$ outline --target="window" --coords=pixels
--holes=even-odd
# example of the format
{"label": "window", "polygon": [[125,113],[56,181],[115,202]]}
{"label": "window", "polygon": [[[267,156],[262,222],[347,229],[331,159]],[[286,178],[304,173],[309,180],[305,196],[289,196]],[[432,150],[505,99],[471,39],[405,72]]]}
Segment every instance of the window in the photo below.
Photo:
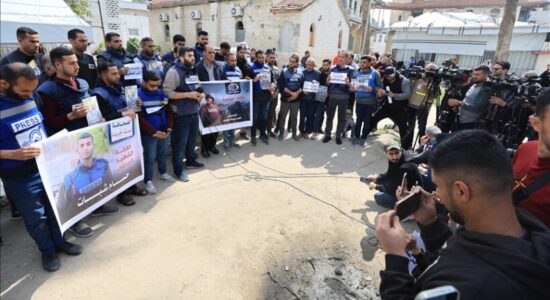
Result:
{"label": "window", "polygon": [[245,31],[243,22],[239,21],[235,23],[235,42],[241,42],[245,41]]}
{"label": "window", "polygon": [[339,31],[338,40],[338,47],[336,48],[341,49],[342,47],[342,30]]}
{"label": "window", "polygon": [[400,14],[398,17],[398,21],[401,21],[402,20],[402,16]]}
{"label": "window", "polygon": [[196,25],[196,36],[198,36],[198,34],[201,30],[202,32],[202,22],[197,22]]}
{"label": "window", "polygon": [[170,36],[171,36],[170,34],[170,30],[169,25],[165,25],[164,32],[164,38],[165,42],[169,42],[171,41]]}
{"label": "window", "polygon": [[315,45],[315,24],[311,24],[310,26],[309,35],[309,47],[314,47]]}
{"label": "window", "polygon": [[353,10],[355,14],[357,11],[357,1],[355,1],[354,3],[354,7]]}
{"label": "window", "polygon": [[498,18],[500,15],[500,9],[498,8],[493,8],[495,9],[491,9],[490,14],[491,17],[494,18]]}
{"label": "window", "polygon": [[141,35],[139,33],[139,29],[137,28],[128,28],[128,34],[133,36],[137,36]]}

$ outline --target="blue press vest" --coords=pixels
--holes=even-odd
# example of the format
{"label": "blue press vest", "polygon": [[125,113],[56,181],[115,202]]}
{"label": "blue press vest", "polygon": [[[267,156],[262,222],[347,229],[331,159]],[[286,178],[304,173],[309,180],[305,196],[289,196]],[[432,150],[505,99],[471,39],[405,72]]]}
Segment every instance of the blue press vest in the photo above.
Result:
{"label": "blue press vest", "polygon": [[120,111],[126,107],[127,105],[125,94],[123,90],[118,91],[112,87],[96,86],[92,91],[92,95],[98,95],[102,98],[109,104],[110,104],[115,111]]}
{"label": "blue press vest", "polygon": [[[349,94],[349,88],[347,85],[343,84],[333,84],[331,83],[328,88],[328,92],[330,93],[339,94]],[[339,66],[334,66],[336,67],[331,68],[330,72],[333,73],[346,73],[349,80],[350,79],[351,81],[350,74],[351,72],[352,74],[352,69],[348,66],[347,66],[343,68],[339,68]]]}
{"label": "blue press vest", "polygon": [[[172,68],[176,70],[178,74],[180,82],[179,87],[175,90],[178,92],[190,92],[195,91],[199,84],[198,80],[198,76],[195,69],[190,69],[186,68],[178,61]],[[177,116],[189,115],[198,113],[199,109],[199,102],[192,99],[180,99],[171,103],[177,107]],[[191,77],[189,76],[196,76],[197,80],[197,83],[191,83],[187,84],[187,80]]]}
{"label": "blue press vest", "polygon": [[[6,95],[0,95],[0,150],[14,150],[28,145],[27,143],[20,145],[18,139],[22,142],[37,142],[47,137],[45,128],[42,122],[43,118],[36,105],[35,100],[31,97],[24,100],[15,99]],[[0,159],[0,169],[9,169],[18,168],[24,165],[28,161]]]}
{"label": "blue press vest", "polygon": [[243,77],[243,75],[239,67],[237,66],[236,66],[233,68],[230,67],[226,64],[225,63],[223,70],[224,74],[227,79],[242,79]]}
{"label": "blue press vest", "polygon": [[[150,124],[158,131],[165,131],[167,127],[167,113],[165,109],[163,101],[168,101],[161,89],[157,89],[155,92],[151,92],[143,90],[140,87],[138,90],[138,96],[143,100],[142,109],[145,117]],[[147,113],[147,109],[151,109],[154,108],[161,108],[156,112],[151,114]]]}
{"label": "blue press vest", "polygon": [[[71,113],[73,110],[73,105],[82,103],[82,99],[90,96],[88,83],[84,80],[76,77],[76,79],[79,88],[78,90],[69,85],[56,82],[54,79],[45,82],[37,88],[38,93],[44,94],[50,98],[55,100],[60,108],[60,113],[64,115]],[[67,122],[65,128],[70,131],[86,127],[88,126],[86,118],[79,118],[68,122]]]}
{"label": "blue press vest", "polygon": [[[320,72],[316,70],[313,70],[310,72],[306,70],[304,70],[303,73],[304,77],[304,81],[306,81],[310,82],[314,80],[318,82],[320,82]],[[311,100],[315,100],[316,94],[317,93],[311,93],[307,94],[303,94],[302,97],[303,100],[307,100],[307,101]]]}
{"label": "blue press vest", "polygon": [[[251,65],[251,67],[255,75],[257,75],[263,73],[270,73],[270,71],[269,67],[265,64],[260,65],[255,62]],[[260,81],[256,81],[255,83],[254,81],[254,91],[257,92],[262,92],[267,90],[262,90]]]}
{"label": "blue press vest", "polygon": [[[134,61],[131,56],[129,56],[127,52],[124,52],[124,54],[122,58],[109,52],[109,50],[105,50],[107,51],[103,51],[96,56],[101,57],[117,66],[117,68],[120,68],[124,67],[124,64],[130,64],[134,63]],[[122,75],[122,80],[123,86],[134,85],[138,84],[136,80],[125,80],[123,76]]]}
{"label": "blue press vest", "polygon": [[[365,73],[359,70],[357,71],[356,76],[358,78],[363,77],[367,78],[369,87],[376,87],[375,74],[374,70],[372,67],[369,72],[370,73]],[[372,92],[358,91],[356,93],[356,97],[374,97],[376,93]]]}
{"label": "blue press vest", "polygon": [[144,74],[147,71],[151,71],[156,73],[156,74],[162,78],[163,74],[163,67],[162,63],[160,59],[156,54],[152,58],[148,58],[141,53],[136,57],[143,66],[142,69]]}
{"label": "blue press vest", "polygon": [[303,81],[303,74],[300,70],[296,69],[292,71],[287,68],[286,67],[283,71],[283,73],[284,79],[282,87],[280,88],[281,92],[285,87],[292,91],[296,91],[300,89],[302,85]]}
{"label": "blue press vest", "polygon": [[97,188],[103,185],[111,183],[112,179],[112,174],[110,170],[108,160],[101,158],[95,158],[90,168],[83,166],[79,162],[74,170],[69,174],[65,176],[63,183],[66,191],[75,192],[71,195],[76,199],[83,195],[89,194],[92,192],[97,191]]}

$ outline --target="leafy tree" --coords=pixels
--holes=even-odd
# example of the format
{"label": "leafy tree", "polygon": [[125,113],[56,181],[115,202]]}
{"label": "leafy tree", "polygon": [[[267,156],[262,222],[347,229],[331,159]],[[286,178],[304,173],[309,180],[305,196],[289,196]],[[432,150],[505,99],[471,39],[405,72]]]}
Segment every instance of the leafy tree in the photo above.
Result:
{"label": "leafy tree", "polygon": [[137,54],[139,50],[139,40],[136,38],[131,38],[127,41],[126,46],[126,51],[127,51],[133,54]]}
{"label": "leafy tree", "polygon": [[91,17],[92,13],[89,4],[89,0],[65,0],[65,2],[72,10],[75,13],[80,17],[82,18]]}

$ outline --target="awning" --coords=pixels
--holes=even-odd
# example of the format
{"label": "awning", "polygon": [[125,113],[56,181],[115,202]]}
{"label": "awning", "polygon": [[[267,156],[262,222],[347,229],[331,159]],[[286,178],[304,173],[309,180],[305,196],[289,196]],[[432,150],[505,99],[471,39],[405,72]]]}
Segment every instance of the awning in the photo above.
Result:
{"label": "awning", "polygon": [[93,36],[92,27],[72,11],[63,0],[2,0],[0,3],[0,42],[3,44],[17,44],[16,31],[18,27],[29,27],[35,30],[39,33],[41,43],[68,43],[67,32],[71,29],[77,28],[83,30],[87,35],[90,42],[93,42]]}
{"label": "awning", "polygon": [[482,56],[486,48],[487,42],[485,41],[464,41],[456,40],[458,41],[448,40],[407,40],[409,41],[401,40],[397,40],[393,39],[393,49],[415,49],[422,53],[439,53],[463,55],[469,55]]}

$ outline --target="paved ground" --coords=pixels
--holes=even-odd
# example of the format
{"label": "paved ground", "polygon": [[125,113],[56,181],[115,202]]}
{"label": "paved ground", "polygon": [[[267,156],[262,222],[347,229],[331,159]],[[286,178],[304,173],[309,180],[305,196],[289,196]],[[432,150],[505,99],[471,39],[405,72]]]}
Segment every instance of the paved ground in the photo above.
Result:
{"label": "paved ground", "polygon": [[371,227],[377,213],[382,210],[372,199],[373,194],[358,177],[385,170],[387,163],[380,143],[393,135],[372,136],[369,148],[352,147],[347,139],[341,147],[332,142],[326,145],[318,141],[294,141],[288,138],[282,142],[271,139],[271,145],[266,146],[259,142],[257,148],[243,142],[243,148],[201,160],[207,164],[207,169],[190,171],[190,183],[157,184],[158,195],[137,198],[137,205],[129,208],[121,207],[121,213],[115,216],[88,218],[88,222],[95,230],[95,235],[86,239],[76,239],[69,234],[70,240],[84,245],[84,253],[78,257],[61,256],[62,268],[53,274],[42,270],[38,251],[26,232],[22,222],[9,220],[9,209],[2,209],[1,228],[4,244],[1,248],[1,299],[7,299],[308,299],[316,297],[328,299],[376,298],[379,283],[378,272],[383,263],[382,253],[378,249]]}

